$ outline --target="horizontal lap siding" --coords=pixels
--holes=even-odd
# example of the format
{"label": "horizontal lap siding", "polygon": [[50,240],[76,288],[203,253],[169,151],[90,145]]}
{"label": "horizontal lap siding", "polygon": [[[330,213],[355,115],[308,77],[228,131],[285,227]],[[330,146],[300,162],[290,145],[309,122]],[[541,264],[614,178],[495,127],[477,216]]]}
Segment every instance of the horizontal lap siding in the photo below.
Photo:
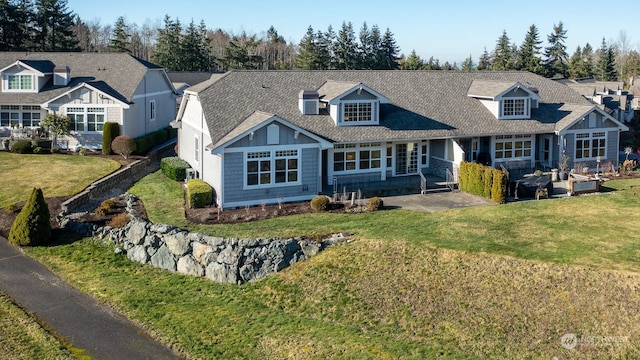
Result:
{"label": "horizontal lap siding", "polygon": [[287,202],[287,198],[300,197],[307,197],[311,198],[317,194],[320,179],[318,171],[319,167],[318,161],[319,157],[319,149],[315,148],[301,149],[300,166],[301,185],[272,187],[244,190],[243,185],[245,181],[244,166],[244,153],[226,153],[224,156],[224,187],[223,194],[224,204],[243,202],[257,204],[263,201],[270,203],[275,202],[280,196]]}

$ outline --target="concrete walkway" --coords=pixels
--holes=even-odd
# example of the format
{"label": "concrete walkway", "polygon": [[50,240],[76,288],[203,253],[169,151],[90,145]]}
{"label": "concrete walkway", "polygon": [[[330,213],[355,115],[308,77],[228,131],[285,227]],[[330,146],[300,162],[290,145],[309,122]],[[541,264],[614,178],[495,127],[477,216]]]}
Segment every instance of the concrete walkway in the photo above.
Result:
{"label": "concrete walkway", "polygon": [[405,209],[432,212],[476,206],[482,206],[493,205],[497,204],[488,199],[478,196],[459,191],[440,190],[440,191],[427,192],[426,194],[418,194],[397,196],[383,197],[384,207],[397,207]]}
{"label": "concrete walkway", "polygon": [[77,290],[35,260],[27,256],[18,248],[12,245],[4,238],[0,237],[0,289],[29,312],[33,314],[44,327],[52,329],[56,334],[75,347],[81,349],[93,359],[179,359],[177,355],[163,345],[150,338],[144,331],[108,307],[100,304],[93,298]]}

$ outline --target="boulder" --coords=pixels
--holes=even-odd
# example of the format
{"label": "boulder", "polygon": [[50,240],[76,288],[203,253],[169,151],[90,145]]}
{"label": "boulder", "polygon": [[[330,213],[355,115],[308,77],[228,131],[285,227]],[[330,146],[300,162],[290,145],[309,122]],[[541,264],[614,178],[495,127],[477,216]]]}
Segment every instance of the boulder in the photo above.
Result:
{"label": "boulder", "polygon": [[302,251],[307,258],[314,256],[320,251],[320,246],[317,242],[313,242],[305,240],[302,240],[298,242],[298,243]]}
{"label": "boulder", "polygon": [[192,255],[188,255],[180,258],[177,263],[177,271],[186,274],[196,276],[204,276],[204,268]]}
{"label": "boulder", "polygon": [[212,246],[198,242],[193,242],[191,246],[192,246],[192,253],[194,258],[199,262],[206,265],[203,261],[203,256],[209,253],[213,253],[213,249]]}
{"label": "boulder", "polygon": [[168,233],[172,230],[176,228],[175,227],[170,225],[164,224],[152,224],[149,230],[149,231],[154,232],[160,234],[164,234]]}
{"label": "boulder", "polygon": [[142,221],[131,221],[129,224],[129,229],[127,235],[128,240],[136,245],[141,245],[146,235],[146,227],[147,223]]}
{"label": "boulder", "polygon": [[175,255],[179,257],[183,256],[189,251],[190,247],[190,242],[186,237],[184,232],[179,232],[179,233],[168,235],[164,237],[165,243],[168,249]]}
{"label": "boulder", "polygon": [[239,256],[238,251],[231,245],[229,245],[221,251],[217,258],[217,262],[223,264],[237,266],[239,260]]}
{"label": "boulder", "polygon": [[162,245],[158,250],[151,258],[151,262],[155,267],[164,269],[172,271],[176,271],[176,263],[175,258],[171,251],[166,247],[168,246]]}
{"label": "boulder", "polygon": [[224,283],[236,284],[238,281],[237,271],[235,266],[232,266],[215,262],[212,262],[207,266],[206,271],[206,277],[213,281]]}
{"label": "boulder", "polygon": [[148,255],[145,247],[141,245],[136,245],[127,251],[127,256],[130,260],[145,264],[149,261],[149,255]]}

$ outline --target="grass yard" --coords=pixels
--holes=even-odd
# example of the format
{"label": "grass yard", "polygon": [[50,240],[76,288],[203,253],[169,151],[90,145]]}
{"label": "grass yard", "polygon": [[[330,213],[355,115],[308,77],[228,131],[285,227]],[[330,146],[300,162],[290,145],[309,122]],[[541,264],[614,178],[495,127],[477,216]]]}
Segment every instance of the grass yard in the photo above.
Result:
{"label": "grass yard", "polygon": [[26,314],[8,298],[5,294],[0,292],[0,358],[5,359],[25,360],[38,359],[54,359],[58,360],[75,358],[51,335],[46,331],[33,319]]}
{"label": "grass yard", "polygon": [[26,200],[34,187],[41,187],[46,198],[53,197],[70,196],[80,192],[90,184],[96,180],[116,170],[121,166],[118,162],[100,157],[51,154],[44,155],[26,154],[15,154],[7,152],[0,152],[0,161],[2,172],[0,179],[0,207],[2,207]]}
{"label": "grass yard", "polygon": [[[316,235],[348,230],[357,234],[354,242],[330,248],[309,261],[299,263],[277,275],[242,286],[216,284],[208,280],[170,273],[128,261],[126,256],[114,254],[112,247],[90,239],[44,248],[25,249],[81,289],[122,312],[162,340],[193,358],[312,359],[339,358],[355,359],[498,358],[564,359],[569,358],[640,358],[640,245],[637,240],[640,224],[634,217],[640,209],[640,180],[616,181],[605,184],[619,191],[604,194],[430,213],[390,210],[366,214],[309,214],[234,225],[199,226],[188,224],[180,214],[181,191],[155,173],[132,189],[144,200],[151,220],[184,224],[191,229],[226,237]],[[559,339],[571,332],[580,339],[575,349],[565,349]],[[170,208],[157,214],[150,203]]]}

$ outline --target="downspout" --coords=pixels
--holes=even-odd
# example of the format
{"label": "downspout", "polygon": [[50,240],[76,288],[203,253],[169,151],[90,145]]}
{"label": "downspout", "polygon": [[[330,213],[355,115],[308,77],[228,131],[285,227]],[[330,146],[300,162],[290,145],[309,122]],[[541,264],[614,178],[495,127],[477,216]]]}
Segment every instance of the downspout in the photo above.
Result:
{"label": "downspout", "polygon": [[146,108],[147,102],[147,91],[146,80],[148,73],[148,71],[147,71],[143,79],[144,93],[145,94],[144,101],[144,135],[148,134],[147,133],[147,106]]}

